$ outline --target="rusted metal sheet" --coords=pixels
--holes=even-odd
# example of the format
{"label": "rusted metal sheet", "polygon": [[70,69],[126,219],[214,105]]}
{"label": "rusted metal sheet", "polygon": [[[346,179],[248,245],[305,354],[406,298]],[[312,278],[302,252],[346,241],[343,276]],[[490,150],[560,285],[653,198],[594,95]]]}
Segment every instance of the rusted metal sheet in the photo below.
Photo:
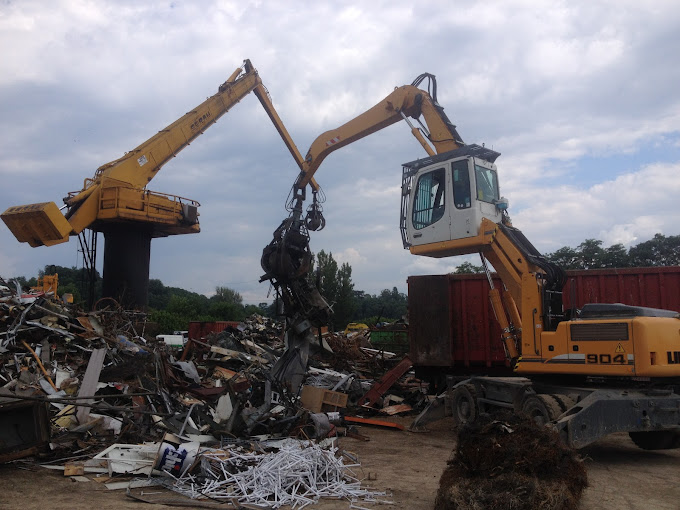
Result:
{"label": "rusted metal sheet", "polygon": [[454,357],[452,350],[453,345],[450,327],[452,319],[449,315],[452,306],[449,294],[449,280],[447,276],[427,276],[409,277],[408,282],[409,334],[411,343],[410,356],[415,365],[440,366],[447,366]]}
{"label": "rusted metal sheet", "polygon": [[[413,276],[408,278],[410,356],[416,366],[439,367],[443,368],[457,366],[473,371],[493,371],[507,366],[501,340],[501,332],[493,314],[488,297],[489,285],[484,274],[464,275],[450,275]],[[567,271],[568,278],[564,290],[564,309],[573,307],[579,308],[588,303],[619,303],[680,311],[680,267],[649,268],[603,269],[583,271]],[[496,277],[493,282],[500,288],[501,281]]]}
{"label": "rusted metal sheet", "polygon": [[236,328],[240,322],[236,321],[213,321],[209,322],[193,321],[189,323],[188,334],[189,338],[193,340],[200,340],[212,333],[219,333],[230,327]]}

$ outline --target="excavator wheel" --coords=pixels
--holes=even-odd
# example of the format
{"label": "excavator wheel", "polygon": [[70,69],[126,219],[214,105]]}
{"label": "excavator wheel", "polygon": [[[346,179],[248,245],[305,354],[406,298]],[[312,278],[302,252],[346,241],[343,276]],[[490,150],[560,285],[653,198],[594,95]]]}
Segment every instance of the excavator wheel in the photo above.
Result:
{"label": "excavator wheel", "polygon": [[478,418],[477,395],[476,389],[474,384],[465,384],[459,386],[454,389],[451,399],[451,406],[453,418],[456,425],[471,424]]}
{"label": "excavator wheel", "polygon": [[562,414],[575,405],[575,400],[568,396],[561,394],[550,394],[557,402],[560,408]]}
{"label": "excavator wheel", "polygon": [[659,431],[628,432],[631,439],[639,448],[647,450],[654,450],[673,449],[680,448],[680,430],[663,430]]}
{"label": "excavator wheel", "polygon": [[563,413],[560,404],[554,396],[546,394],[532,394],[526,397],[522,405],[522,413],[527,417],[534,421],[539,426],[545,425],[554,420]]}

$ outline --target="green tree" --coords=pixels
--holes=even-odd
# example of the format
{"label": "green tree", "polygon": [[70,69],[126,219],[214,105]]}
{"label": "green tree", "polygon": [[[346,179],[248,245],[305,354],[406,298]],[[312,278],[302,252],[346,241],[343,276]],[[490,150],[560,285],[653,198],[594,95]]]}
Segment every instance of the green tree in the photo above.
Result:
{"label": "green tree", "polygon": [[343,263],[340,267],[337,274],[337,279],[338,285],[336,299],[336,304],[334,308],[334,324],[337,329],[352,321],[353,316],[356,306],[354,295],[354,285],[351,280],[352,267],[347,263]]}
{"label": "green tree", "polygon": [[237,320],[239,321],[244,319],[246,315],[244,311],[244,307],[241,305],[236,303],[224,301],[211,301],[207,310],[207,314],[214,320],[231,321]]}
{"label": "green tree", "polygon": [[575,249],[565,246],[554,252],[546,255],[548,259],[565,269],[585,269],[635,267],[662,266],[669,266],[680,265],[680,235],[666,237],[658,232],[651,240],[637,244],[628,250],[620,243],[602,249],[602,241],[594,239],[586,239]]}
{"label": "green tree", "polygon": [[645,242],[640,243],[629,250],[629,256],[632,265],[644,267],[651,266],[669,266],[680,265],[680,235],[666,237],[658,232],[653,238]]}
{"label": "green tree", "polygon": [[211,299],[211,300],[239,305],[241,305],[243,300],[241,295],[236,291],[232,289],[225,286],[217,286],[215,289],[215,295]]}
{"label": "green tree", "polygon": [[318,288],[320,293],[333,308],[333,314],[332,325],[334,329],[343,329],[347,323],[352,321],[354,311],[356,307],[354,292],[354,285],[351,279],[352,268],[348,263],[344,263],[339,267],[331,252],[327,253],[322,249],[316,256],[316,269],[310,270],[310,279]]}
{"label": "green tree", "polygon": [[329,303],[335,303],[338,295],[338,265],[333,257],[332,252],[327,253],[322,249],[317,255],[317,261],[316,276],[320,292]]}
{"label": "green tree", "polygon": [[371,295],[361,291],[355,291],[355,297],[356,309],[354,314],[353,321],[369,324],[374,324],[378,322],[398,320],[406,315],[408,299],[406,294],[399,292],[397,288],[393,286],[393,290],[385,289],[378,295]]}
{"label": "green tree", "polygon": [[579,257],[578,253],[572,248],[565,246],[552,253],[546,254],[546,258],[547,258],[565,270],[570,269],[581,269]]}
{"label": "green tree", "polygon": [[148,305],[150,309],[161,310],[165,309],[169,302],[171,295],[170,289],[164,285],[160,279],[150,279],[148,289]]}
{"label": "green tree", "polygon": [[190,320],[183,316],[164,310],[152,310],[149,315],[149,320],[158,324],[158,328],[159,334],[169,334],[175,331],[183,331],[188,329],[188,324]]}
{"label": "green tree", "polygon": [[480,273],[484,272],[484,268],[481,266],[477,266],[467,261],[460,264],[456,269],[454,273],[457,274],[467,274]]}
{"label": "green tree", "polygon": [[621,268],[630,266],[630,258],[627,250],[622,244],[618,243],[609,247],[605,248],[602,260],[602,264],[601,267],[610,268]]}
{"label": "green tree", "polygon": [[581,269],[591,269],[603,267],[603,261],[605,253],[604,249],[601,246],[603,241],[592,239],[585,239],[577,248],[578,258],[580,262]]}

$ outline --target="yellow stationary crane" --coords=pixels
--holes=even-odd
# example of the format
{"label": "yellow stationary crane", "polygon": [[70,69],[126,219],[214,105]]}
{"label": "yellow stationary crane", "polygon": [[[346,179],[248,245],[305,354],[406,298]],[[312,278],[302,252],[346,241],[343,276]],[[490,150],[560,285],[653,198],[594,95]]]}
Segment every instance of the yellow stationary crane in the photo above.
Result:
{"label": "yellow stationary crane", "polygon": [[200,231],[198,201],[148,190],[147,186],[164,165],[251,92],[255,93],[295,159],[301,163],[302,158],[292,142],[273,105],[258,73],[249,60],[245,60],[244,65],[236,70],[219,88],[215,94],[120,158],[99,167],[92,178],[85,179],[82,190],[69,193],[64,200],[64,215],[54,202],[50,202],[10,207],[0,216],[18,240],[34,246],[50,246],[68,241],[70,236],[78,235],[86,229],[104,233],[105,241],[103,294],[107,297],[124,298],[127,304],[134,306],[146,306],[148,286],[150,243],[152,238],[172,235],[196,233]]}
{"label": "yellow stationary crane", "polygon": [[[542,423],[553,422],[567,443],[580,448],[608,433],[625,430],[642,449],[680,448],[680,313],[620,304],[589,304],[572,316],[564,312],[562,304],[565,271],[543,257],[520,231],[512,226],[507,213],[508,201],[500,196],[496,160],[500,154],[482,146],[465,144],[437,102],[435,76],[422,74],[412,85],[398,88],[378,104],[342,126],[319,136],[312,144],[295,184],[295,202],[291,215],[274,234],[274,240],[263,250],[262,267],[281,293],[290,310],[291,328],[303,332],[293,346],[303,352],[305,318],[322,319],[327,305],[309,289],[304,276],[310,260],[307,230],[321,229],[325,225],[316,197],[317,188],[310,181],[328,153],[403,119],[429,155],[403,165],[400,225],[404,247],[414,254],[434,258],[479,253],[491,287],[490,300],[503,335],[501,340],[517,378],[473,377],[451,387],[447,397],[457,422],[473,421],[480,413],[509,408]],[[311,184],[314,200],[303,220],[302,205],[306,184]],[[503,283],[503,289],[495,289],[487,262],[492,264]],[[416,87],[425,77],[430,80],[429,92]],[[426,124],[413,125],[422,116]]]}

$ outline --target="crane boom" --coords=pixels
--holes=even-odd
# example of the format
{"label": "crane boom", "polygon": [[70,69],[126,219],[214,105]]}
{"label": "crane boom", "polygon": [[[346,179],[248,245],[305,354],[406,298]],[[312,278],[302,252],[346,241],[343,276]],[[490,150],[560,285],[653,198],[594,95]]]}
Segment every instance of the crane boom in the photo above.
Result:
{"label": "crane boom", "polygon": [[[92,178],[85,179],[82,189],[68,194],[64,201],[66,210],[65,214],[52,202],[10,207],[1,216],[18,241],[27,243],[34,247],[66,242],[73,235],[79,235],[87,228],[94,232],[103,232],[105,240],[103,290],[105,296],[118,299],[124,295],[128,305],[144,307],[147,301],[151,238],[180,234],[196,233],[200,231],[198,219],[198,202],[178,196],[150,191],[146,187],[160,169],[249,93],[255,93],[299,166],[303,159],[278,115],[256,70],[248,59],[218,89],[215,94],[120,158],[100,166]],[[96,255],[89,255],[89,261],[96,261]],[[81,238],[81,245],[88,244]]]}
{"label": "crane boom", "polygon": [[[675,311],[617,304],[585,304],[581,310],[564,311],[562,294],[566,281],[565,272],[538,252],[524,235],[510,224],[507,214],[508,201],[500,196],[495,160],[501,154],[483,146],[464,144],[436,102],[436,83],[431,75],[422,75],[410,86],[397,88],[381,102],[340,127],[320,135],[311,145],[294,186],[293,212],[274,233],[274,240],[263,250],[261,265],[283,300],[287,324],[287,350],[271,371],[274,378],[297,390],[314,336],[313,327],[320,327],[333,311],[307,277],[312,258],[307,230],[319,230],[325,223],[316,203],[318,189],[312,184],[314,201],[302,219],[305,188],[329,153],[401,120],[406,120],[429,155],[403,165],[400,225],[404,245],[412,254],[436,258],[479,253],[489,284],[491,306],[499,326],[509,368],[522,378],[476,376],[455,385],[433,410],[451,408],[458,422],[472,421],[483,412],[512,409],[538,423],[553,423],[566,443],[580,448],[608,433],[625,430],[636,444],[647,449],[680,448],[680,315]],[[432,96],[416,87],[425,77],[432,78]],[[487,262],[492,264],[503,284],[496,289]],[[423,115],[428,127],[415,128],[409,119]],[[486,371],[490,366],[468,367],[466,354],[465,371]],[[443,367],[436,363],[434,375],[441,379]],[[475,346],[465,345],[474,349],[484,341],[475,339]]]}
{"label": "crane boom", "polygon": [[302,158],[276,111],[256,70],[248,59],[244,65],[234,71],[212,96],[120,158],[100,166],[92,178],[86,178],[82,190],[70,193],[64,200],[67,210],[63,216],[54,202],[11,207],[2,214],[2,218],[20,242],[28,242],[31,246],[52,245],[68,241],[69,236],[79,234],[86,228],[102,230],[112,223],[133,221],[150,228],[153,237],[199,232],[197,211],[198,203],[181,197],[148,191],[146,187],[164,165],[212,125],[250,92],[254,91],[294,158],[301,164]]}
{"label": "crane boom", "polygon": [[[425,74],[417,78],[412,85],[406,85],[399,87],[374,106],[336,129],[327,131],[318,136],[311,145],[306,156],[295,186],[302,188],[309,184],[322,162],[330,153],[402,120],[408,122],[412,132],[430,156],[455,149],[465,145],[457,131],[436,100],[436,92],[431,96],[428,92],[417,87],[423,77],[428,77],[435,84],[433,75]],[[428,128],[414,126],[410,118],[418,120],[421,114]],[[436,91],[436,84],[432,90]],[[313,185],[313,189],[319,189]]]}

